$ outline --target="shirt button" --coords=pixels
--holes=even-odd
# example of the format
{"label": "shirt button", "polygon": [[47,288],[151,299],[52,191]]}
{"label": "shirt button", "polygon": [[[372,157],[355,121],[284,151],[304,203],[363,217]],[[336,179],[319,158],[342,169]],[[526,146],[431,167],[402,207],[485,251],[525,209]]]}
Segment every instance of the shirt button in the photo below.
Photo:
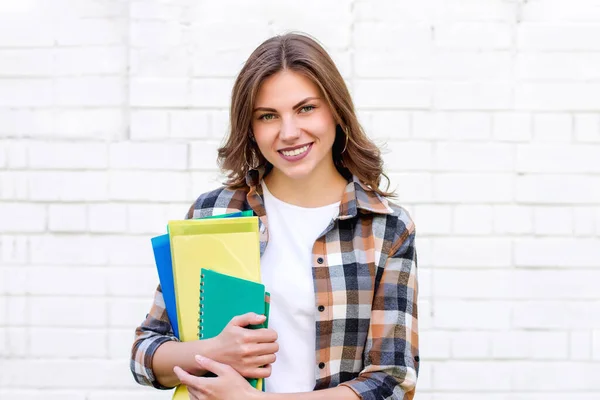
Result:
{"label": "shirt button", "polygon": [[322,312],[326,309],[325,308],[323,305],[319,305],[318,308],[319,311]]}
{"label": "shirt button", "polygon": [[324,369],[325,368],[325,364],[324,362],[320,362],[318,366],[319,366],[320,369]]}
{"label": "shirt button", "polygon": [[324,260],[322,257],[319,257],[317,260],[318,264],[323,264]]}

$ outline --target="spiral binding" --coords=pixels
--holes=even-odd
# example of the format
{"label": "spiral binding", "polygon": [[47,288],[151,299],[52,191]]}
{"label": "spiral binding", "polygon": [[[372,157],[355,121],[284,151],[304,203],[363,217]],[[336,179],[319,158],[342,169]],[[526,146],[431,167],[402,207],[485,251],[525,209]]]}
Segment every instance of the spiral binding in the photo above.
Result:
{"label": "spiral binding", "polygon": [[198,324],[199,338],[203,340],[202,323],[203,310],[204,304],[203,305],[204,298],[203,294],[204,292],[203,288],[204,284],[204,274],[201,274],[200,287],[200,309],[198,319]]}

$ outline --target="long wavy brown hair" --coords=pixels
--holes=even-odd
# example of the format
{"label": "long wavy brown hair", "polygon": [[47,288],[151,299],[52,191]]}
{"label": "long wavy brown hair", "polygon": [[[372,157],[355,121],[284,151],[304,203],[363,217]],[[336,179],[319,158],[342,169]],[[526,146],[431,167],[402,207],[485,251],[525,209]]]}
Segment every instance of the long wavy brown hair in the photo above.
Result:
{"label": "long wavy brown hair", "polygon": [[227,175],[226,185],[232,189],[247,188],[246,177],[249,170],[263,165],[268,172],[271,166],[260,152],[251,135],[252,112],[261,83],[267,78],[283,70],[289,70],[303,75],[312,81],[321,91],[336,121],[336,137],[332,150],[334,163],[339,172],[347,179],[354,175],[371,190],[385,197],[394,195],[390,192],[384,191],[379,188],[382,176],[386,178],[389,187],[389,180],[383,172],[383,162],[379,148],[367,137],[357,119],[352,99],[345,83],[332,59],[318,42],[305,34],[290,33],[270,38],[261,44],[250,56],[241,70],[233,86],[230,113],[230,131],[225,143],[218,151],[218,164]]}

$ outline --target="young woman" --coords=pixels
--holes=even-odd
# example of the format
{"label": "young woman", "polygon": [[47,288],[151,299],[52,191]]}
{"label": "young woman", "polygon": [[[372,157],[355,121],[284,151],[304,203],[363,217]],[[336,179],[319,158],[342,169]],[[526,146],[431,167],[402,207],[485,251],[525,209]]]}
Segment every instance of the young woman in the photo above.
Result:
{"label": "young woman", "polygon": [[[212,339],[181,343],[174,339],[159,286],[151,312],[137,330],[132,352],[131,368],[137,382],[163,389],[186,383],[192,399],[313,399],[413,399],[419,364],[417,312],[417,272],[414,224],[405,210],[387,200],[392,195],[379,188],[383,174],[380,152],[360,128],[349,92],[333,61],[319,44],[305,35],[288,34],[268,39],[254,51],[242,69],[233,87],[228,140],[219,151],[220,167],[229,174],[226,186],[200,196],[188,211],[188,219],[250,209],[261,219],[261,277],[271,294],[270,329],[251,330],[243,327],[265,321],[263,316],[249,314],[235,317],[219,336]],[[266,377],[266,394],[251,387],[244,377]],[[218,377],[201,377],[208,370]]]}

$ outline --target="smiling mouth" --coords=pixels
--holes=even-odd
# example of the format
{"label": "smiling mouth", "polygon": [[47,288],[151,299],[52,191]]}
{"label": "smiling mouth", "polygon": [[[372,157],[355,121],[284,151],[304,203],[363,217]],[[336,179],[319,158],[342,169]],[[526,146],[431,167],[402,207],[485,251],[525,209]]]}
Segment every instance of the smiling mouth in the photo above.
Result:
{"label": "smiling mouth", "polygon": [[303,154],[304,153],[309,149],[311,144],[309,142],[309,144],[302,146],[302,147],[291,150],[279,150],[280,153],[287,157],[291,157]]}

